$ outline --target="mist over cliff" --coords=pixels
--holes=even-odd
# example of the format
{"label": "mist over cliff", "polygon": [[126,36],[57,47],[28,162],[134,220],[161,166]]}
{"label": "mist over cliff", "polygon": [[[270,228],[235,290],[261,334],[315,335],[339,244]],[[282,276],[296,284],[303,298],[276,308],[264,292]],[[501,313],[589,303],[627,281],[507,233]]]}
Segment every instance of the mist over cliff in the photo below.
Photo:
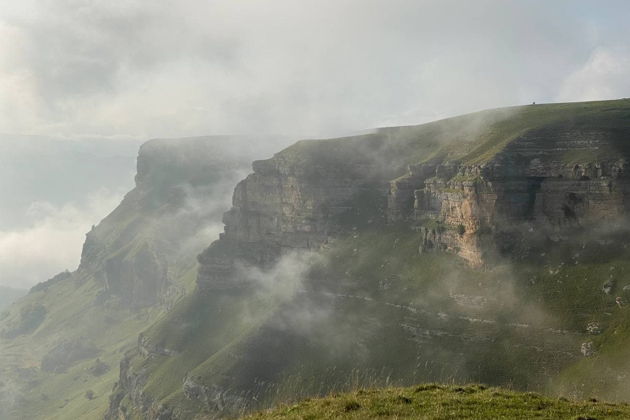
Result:
{"label": "mist over cliff", "polygon": [[[457,412],[479,418],[567,416],[578,419],[627,417],[630,385],[630,31],[628,1],[383,0],[275,0],[271,2],[220,0],[5,0],[0,8],[0,419],[204,420],[239,417],[280,406],[269,416],[320,417],[454,417]],[[475,410],[481,401],[491,410]]]}
{"label": "mist over cliff", "polygon": [[151,140],[139,147],[134,185],[117,207],[86,234],[77,271],[65,271],[39,284],[1,314],[0,331],[2,382],[0,397],[5,416],[39,418],[45,413],[76,417],[188,419],[201,414],[212,417],[233,416],[292,400],[370,386],[408,385],[421,382],[477,382],[579,398],[591,395],[618,400],[625,399],[625,375],[609,376],[624,348],[628,285],[628,161],[628,100],[534,105],[489,110],[415,126],[391,127],[340,138],[292,141],[284,137],[215,136]]}
{"label": "mist over cliff", "polygon": [[[174,308],[173,312],[141,334],[137,348],[129,351],[121,363],[120,379],[112,395],[108,418],[134,413],[152,418],[189,418],[202,411],[210,416],[234,415],[288,400],[361,387],[436,381],[479,382],[584,397],[584,390],[567,387],[567,374],[617,346],[606,346],[604,340],[624,318],[625,259],[627,218],[627,100],[604,102],[540,105],[488,111],[414,127],[391,128],[360,136],[298,142],[266,160],[253,162],[253,172],[235,186],[231,210],[224,214],[225,232],[200,255],[195,291]],[[619,399],[622,385],[597,394]]]}

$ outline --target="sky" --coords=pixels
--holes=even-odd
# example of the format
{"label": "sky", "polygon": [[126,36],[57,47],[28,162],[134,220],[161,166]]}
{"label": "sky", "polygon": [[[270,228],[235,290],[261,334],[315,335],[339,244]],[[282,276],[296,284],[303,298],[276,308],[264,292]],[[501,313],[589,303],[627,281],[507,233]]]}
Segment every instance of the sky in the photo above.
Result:
{"label": "sky", "polygon": [[[320,137],[340,135],[374,127],[419,123],[482,109],[536,102],[573,101],[630,97],[630,1],[533,0],[298,0],[1,0],[0,5],[0,135],[0,151],[5,138],[25,135],[77,141],[139,141],[155,137],[177,137],[214,134],[283,134],[296,137]],[[122,194],[115,186],[95,182],[92,193],[70,196],[62,202],[36,196],[22,197],[24,220],[14,225],[0,219],[0,284],[29,286],[67,268],[75,269],[84,232],[112,209]],[[50,264],[36,264],[33,244],[41,244],[41,255],[46,255],[46,245],[68,243]],[[31,170],[28,165],[14,166],[10,175],[19,178]],[[17,279],[9,273],[27,272],[31,274]],[[0,200],[12,200],[11,194],[0,194]],[[129,185],[132,181],[132,158],[129,164]]]}
{"label": "sky", "polygon": [[538,102],[630,97],[629,5],[628,1],[530,0],[423,1],[406,0],[3,0],[0,10],[0,133],[58,135],[69,137],[118,136],[140,138],[211,134],[264,132],[303,135],[330,135],[377,126],[416,123],[491,107]]}

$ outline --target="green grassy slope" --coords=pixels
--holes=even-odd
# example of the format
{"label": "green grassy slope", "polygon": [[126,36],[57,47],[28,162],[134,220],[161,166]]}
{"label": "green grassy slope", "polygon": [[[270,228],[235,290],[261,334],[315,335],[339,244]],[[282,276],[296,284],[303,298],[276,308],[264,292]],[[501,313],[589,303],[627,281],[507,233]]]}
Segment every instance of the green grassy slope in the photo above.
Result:
{"label": "green grassy slope", "polygon": [[289,405],[284,405],[270,411],[257,413],[244,418],[249,420],[296,419],[368,419],[372,418],[441,420],[454,419],[486,420],[490,419],[623,419],[630,417],[630,407],[626,404],[611,404],[595,401],[581,402],[549,398],[533,393],[520,393],[497,388],[489,388],[477,385],[467,386],[451,386],[427,384],[408,388],[392,388],[359,390],[351,393],[334,395],[323,398],[308,400]]}
{"label": "green grassy slope", "polygon": [[[428,381],[481,382],[496,385],[508,385],[518,389],[559,392],[557,375],[582,358],[580,344],[593,338],[586,330],[587,323],[597,319],[605,332],[625,313],[614,305],[615,297],[601,292],[602,272],[616,265],[620,287],[625,284],[624,253],[612,261],[605,248],[599,248],[599,238],[574,245],[583,252],[585,260],[565,260],[565,255],[575,255],[571,245],[559,246],[540,260],[498,264],[492,270],[476,271],[447,254],[434,253],[417,255],[418,239],[413,233],[387,228],[358,231],[329,245],[322,258],[311,264],[306,280],[290,296],[262,301],[259,295],[242,292],[232,297],[200,296],[174,311],[146,333],[150,342],[173,349],[175,354],[133,358],[134,369],[152,372],[142,392],[158,401],[175,405],[189,415],[212,410],[211,406],[184,396],[182,385],[185,376],[192,376],[198,384],[217,388],[236,399],[254,396],[257,402],[248,408],[263,407],[286,400],[353,389],[362,386],[405,385]],[[247,325],[240,321],[245,307],[254,314]],[[581,281],[566,281],[568,275]],[[567,271],[555,271],[560,264]]]}
{"label": "green grassy slope", "polygon": [[[25,418],[93,418],[103,415],[122,355],[129,354],[132,371],[149,375],[141,388],[147,399],[178,407],[185,417],[219,409],[231,412],[269,406],[287,399],[377,385],[406,385],[428,381],[479,382],[555,392],[572,392],[571,383],[584,383],[582,395],[592,391],[609,395],[621,388],[605,389],[610,383],[625,385],[625,371],[613,372],[626,359],[627,313],[615,305],[615,296],[600,291],[613,266],[618,290],[630,282],[624,236],[608,238],[609,233],[574,238],[561,244],[532,244],[532,249],[512,261],[502,260],[487,271],[473,270],[451,255],[436,253],[418,255],[419,235],[398,228],[370,225],[365,217],[342,222],[350,230],[299,271],[300,257],[290,257],[284,270],[260,274],[267,279],[262,290],[240,290],[203,295],[189,293],[194,287],[197,245],[175,244],[172,238],[191,235],[205,222],[219,220],[214,213],[192,219],[188,211],[209,206],[208,199],[227,178],[211,171],[213,148],[207,145],[205,155],[192,146],[183,153],[160,153],[170,142],[160,141],[155,149],[162,166],[139,164],[139,184],[150,188],[129,194],[122,205],[90,234],[81,271],[34,291],[16,305],[0,321],[1,402],[17,402]],[[630,117],[630,100],[540,105],[486,111],[414,127],[380,129],[374,134],[345,139],[301,141],[277,154],[316,178],[319,171],[337,167],[339,177],[350,175],[367,161],[381,179],[402,175],[405,165],[436,159],[478,164],[490,161],[515,138],[537,130],[556,127],[625,129]],[[131,306],[126,303],[144,288],[125,289],[127,278],[105,288],[103,273],[108,261],[132,264],[148,255],[161,255],[168,261],[168,278],[178,292],[152,306]],[[44,357],[68,341],[83,354],[59,371],[42,371]],[[621,135],[610,149],[589,151],[579,156],[566,155],[567,161],[611,157],[628,151]],[[584,360],[579,350],[584,341],[592,341],[597,354]],[[142,356],[135,344],[141,330],[152,357]],[[199,399],[182,385],[188,380],[211,397]],[[178,185],[186,180],[202,200],[186,201],[189,190]],[[585,330],[590,322],[597,322],[602,333],[593,336]],[[105,373],[94,374],[98,362],[110,366]],[[166,311],[185,294],[172,311]],[[312,165],[325,159],[326,165]],[[366,196],[366,208],[373,204]],[[615,247],[605,245],[610,238]]]}
{"label": "green grassy slope", "polygon": [[[466,164],[482,164],[488,162],[505,148],[511,141],[530,132],[548,128],[580,129],[597,130],[601,129],[614,130],[626,129],[630,123],[630,99],[604,101],[542,104],[495,109],[450,118],[416,126],[395,127],[380,129],[375,134],[338,139],[301,141],[277,154],[285,159],[298,162],[312,162],[321,159],[335,159],[340,163],[339,168],[350,167],[352,162],[373,159],[388,163],[386,170],[394,172],[407,165],[433,160],[457,161]],[[620,154],[628,156],[630,147],[624,135],[616,139],[615,147],[608,149],[593,150],[574,157],[569,151],[565,157],[567,161],[585,161],[609,158],[618,158]]]}
{"label": "green grassy slope", "polygon": [[[22,418],[97,418],[102,416],[107,406],[107,398],[118,375],[118,365],[124,352],[135,345],[139,333],[165,312],[166,304],[173,304],[166,299],[162,305],[139,308],[133,308],[121,303],[120,298],[115,297],[102,301],[103,280],[91,270],[81,270],[45,288],[31,292],[10,308],[0,326],[1,331],[12,331],[22,318],[25,308],[44,308],[45,315],[40,323],[15,335],[6,335],[0,339],[0,366],[3,372],[3,384],[14,383],[20,392],[15,415]],[[193,288],[196,275],[196,262],[193,255],[186,259],[180,259],[170,266],[170,280],[181,290],[173,299]],[[67,342],[70,348],[87,347],[85,354],[76,356],[76,360],[64,363],[53,371],[44,370],[41,365],[50,351]],[[154,243],[156,239],[149,232],[155,228],[146,220],[133,230],[125,230],[129,243]],[[92,373],[97,359],[108,367],[104,373]],[[87,390],[93,391],[94,397],[86,398]],[[117,227],[119,221],[115,219],[108,222]],[[119,252],[133,252],[131,247]],[[109,230],[104,226],[99,227],[104,230]]]}

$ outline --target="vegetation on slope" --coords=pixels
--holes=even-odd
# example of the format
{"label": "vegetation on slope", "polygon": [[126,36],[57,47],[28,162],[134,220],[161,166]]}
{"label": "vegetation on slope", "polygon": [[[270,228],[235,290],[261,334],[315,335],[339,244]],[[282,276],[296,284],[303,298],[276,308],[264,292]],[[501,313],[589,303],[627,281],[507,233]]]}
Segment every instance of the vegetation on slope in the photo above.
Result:
{"label": "vegetation on slope", "polygon": [[596,401],[580,402],[545,397],[534,393],[520,393],[498,388],[489,388],[479,385],[462,386],[428,384],[407,388],[362,389],[346,394],[338,394],[322,398],[306,400],[295,404],[283,405],[270,411],[257,413],[244,418],[248,420],[301,419],[367,419],[380,418],[440,420],[461,419],[477,420],[494,419],[570,419],[578,420],[595,419],[625,419],[630,417],[630,407],[626,404],[610,404]]}
{"label": "vegetation on slope", "polygon": [[[457,161],[471,166],[488,162],[516,138],[541,129],[556,128],[579,130],[606,130],[613,133],[627,128],[630,121],[630,99],[605,101],[541,104],[495,109],[454,117],[416,126],[384,128],[370,134],[340,139],[301,141],[277,154],[280,158],[302,163],[330,160],[338,161],[340,171],[352,168],[352,162],[382,162],[386,164],[381,170],[400,175],[400,170],[408,165],[430,161]],[[615,148],[583,151],[578,154],[568,151],[564,157],[567,162],[581,162],[609,158],[615,159],[630,154],[630,146],[625,135],[620,135],[614,140]]]}
{"label": "vegetation on slope", "polygon": [[[175,350],[170,354],[131,358],[135,370],[151,372],[142,391],[147,398],[180,408],[183,417],[218,410],[214,403],[192,393],[187,395],[182,385],[189,376],[200,389],[211,389],[236,402],[232,412],[273,405],[281,402],[366,387],[394,385],[403,386],[421,382],[478,382],[580,397],[616,397],[595,384],[614,384],[617,392],[626,388],[610,375],[624,373],[628,308],[616,305],[616,297],[630,281],[628,242],[622,229],[609,232],[578,231],[571,237],[551,245],[541,238],[523,239],[509,259],[499,260],[492,269],[473,270],[450,255],[437,252],[418,254],[419,237],[412,232],[392,227],[365,227],[327,245],[320,257],[312,261],[304,277],[296,277],[295,293],[261,303],[260,296],[241,290],[220,298],[220,294],[197,297],[177,309],[145,334],[149,342]],[[608,346],[617,350],[617,357],[609,362],[608,370],[580,372],[580,376],[568,376],[573,364],[591,366]],[[257,321],[247,325],[235,323],[243,313],[243,304]],[[581,343],[594,341],[595,356],[583,357]],[[616,285],[610,294],[601,289],[612,277]],[[587,383],[580,394],[571,392],[575,383]]]}
{"label": "vegetation on slope", "polygon": [[[240,305],[246,305],[251,312],[261,295],[237,292],[232,303],[215,295],[207,296],[167,316],[146,334],[148,342],[174,350],[169,354],[156,355],[146,359],[138,355],[132,358],[134,370],[152,372],[142,390],[144,395],[162,403],[177,405],[181,413],[211,412],[218,408],[203,397],[185,396],[184,381],[191,376],[200,388],[211,389],[239,403],[222,409],[240,410],[268,406],[285,400],[349,390],[363,386],[405,385],[427,381],[481,382],[513,386],[522,389],[545,389],[555,374],[579,357],[580,344],[584,335],[581,329],[567,329],[562,319],[544,308],[544,292],[551,294],[567,287],[551,281],[540,292],[509,265],[501,265],[486,271],[473,270],[450,255],[437,252],[418,255],[419,237],[412,232],[394,229],[373,228],[355,232],[328,245],[322,257],[311,264],[305,278],[297,278],[297,292],[280,300],[268,300],[265,311],[255,314],[256,323],[248,325],[234,323],[243,313]],[[544,265],[537,270],[539,274],[548,269]]]}

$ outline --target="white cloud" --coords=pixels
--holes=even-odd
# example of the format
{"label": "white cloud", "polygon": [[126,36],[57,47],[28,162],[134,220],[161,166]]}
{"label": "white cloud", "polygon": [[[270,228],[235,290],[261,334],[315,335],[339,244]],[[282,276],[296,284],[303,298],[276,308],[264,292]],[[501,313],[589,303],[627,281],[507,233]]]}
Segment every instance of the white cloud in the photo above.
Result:
{"label": "white cloud", "polygon": [[11,231],[0,231],[0,284],[24,288],[45,280],[66,269],[74,270],[78,265],[85,233],[90,230],[91,225],[97,223],[120,202],[121,194],[103,190],[88,197],[84,202],[67,204],[58,207],[46,202],[33,202],[28,211],[28,215],[32,222],[27,228]]}
{"label": "white cloud", "polygon": [[558,100],[563,101],[579,101],[609,99],[616,99],[622,97],[630,97],[630,53],[630,48],[626,47],[609,48],[599,48],[594,51],[583,66],[570,75],[562,85]]}

